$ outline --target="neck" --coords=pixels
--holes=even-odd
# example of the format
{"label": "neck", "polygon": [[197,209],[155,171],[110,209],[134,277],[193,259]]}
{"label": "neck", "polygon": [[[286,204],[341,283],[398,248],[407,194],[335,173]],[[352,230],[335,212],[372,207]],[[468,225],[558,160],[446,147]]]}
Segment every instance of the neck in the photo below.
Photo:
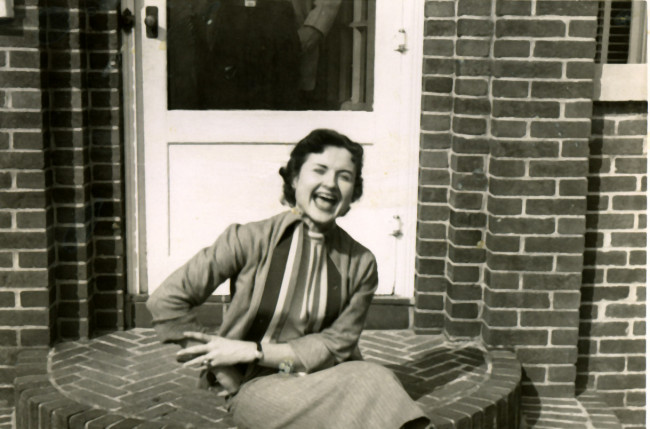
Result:
{"label": "neck", "polygon": [[302,215],[302,220],[308,228],[310,231],[322,234],[324,234],[331,230],[334,225],[334,223],[333,223],[326,225],[317,224],[311,219],[304,215]]}

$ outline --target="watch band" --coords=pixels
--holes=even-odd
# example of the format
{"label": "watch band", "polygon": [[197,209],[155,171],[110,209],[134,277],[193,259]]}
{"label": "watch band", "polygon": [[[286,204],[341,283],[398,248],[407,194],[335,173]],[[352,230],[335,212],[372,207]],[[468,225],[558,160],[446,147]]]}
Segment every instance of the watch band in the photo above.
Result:
{"label": "watch band", "polygon": [[256,342],[257,354],[255,358],[252,362],[252,364],[258,364],[261,359],[263,359],[264,355],[264,354],[260,340]]}

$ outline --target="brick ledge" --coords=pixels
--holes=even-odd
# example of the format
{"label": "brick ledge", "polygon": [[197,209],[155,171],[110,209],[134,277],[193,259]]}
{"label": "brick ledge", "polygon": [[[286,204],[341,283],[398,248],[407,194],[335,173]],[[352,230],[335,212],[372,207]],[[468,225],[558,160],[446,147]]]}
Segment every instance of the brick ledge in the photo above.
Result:
{"label": "brick ledge", "polygon": [[[28,351],[19,361],[19,365],[29,365],[35,374],[15,378],[16,426],[21,429],[68,428],[154,429],[192,427],[180,424],[198,417],[189,410],[178,407],[172,411],[174,402],[161,391],[148,396],[129,391],[124,397],[131,404],[138,402],[145,405],[143,409],[114,402],[118,393],[106,388],[104,399],[92,395],[92,383],[107,382],[120,371],[116,369],[126,364],[130,352],[123,347],[130,342],[138,347],[140,355],[157,356],[165,363],[176,349],[171,346],[162,346],[156,343],[151,330],[139,329],[110,334],[93,340],[62,343],[49,350]],[[427,412],[436,428],[458,428],[462,427],[518,429],[520,420],[520,365],[511,352],[500,350],[485,350],[475,343],[450,343],[440,336],[418,336],[409,331],[372,331],[365,333],[360,345],[367,360],[381,363],[394,370],[409,392]],[[176,369],[171,372],[148,359],[138,370],[141,380],[133,380],[129,373],[122,373],[129,383],[142,383],[142,389],[150,382],[145,370],[148,363],[153,373],[176,374],[174,389],[195,381]],[[210,427],[218,428],[234,427],[224,409],[215,411]],[[97,376],[104,379],[90,380],[82,374],[83,368],[90,369],[86,375],[93,374],[92,368],[85,367],[90,361],[106,368],[104,372],[98,371]],[[215,394],[208,392],[194,390],[193,395],[209,395],[214,402]],[[118,364],[111,366],[109,356]]]}
{"label": "brick ledge", "polygon": [[[366,329],[385,329],[390,330],[411,328],[413,324],[413,298],[398,296],[374,295],[366,322]],[[145,305],[148,294],[128,294],[126,300],[127,328],[152,328],[151,316]],[[230,296],[222,295],[212,295],[198,310],[198,316],[201,323],[206,326],[213,327],[218,326],[221,322],[223,313],[230,300]]]}

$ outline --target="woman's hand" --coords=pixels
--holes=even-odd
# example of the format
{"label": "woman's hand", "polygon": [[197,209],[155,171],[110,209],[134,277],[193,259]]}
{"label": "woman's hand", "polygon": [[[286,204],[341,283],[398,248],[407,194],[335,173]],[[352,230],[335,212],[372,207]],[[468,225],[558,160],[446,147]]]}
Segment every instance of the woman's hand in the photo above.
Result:
{"label": "woman's hand", "polygon": [[177,360],[186,362],[182,366],[191,367],[205,366],[210,367],[229,366],[241,363],[248,363],[254,361],[258,354],[257,347],[254,342],[228,339],[223,337],[196,332],[185,332],[184,336],[189,339],[198,341],[203,343],[185,348],[177,353]]}
{"label": "woman's hand", "polygon": [[228,366],[226,367],[221,367],[211,368],[210,371],[214,374],[216,379],[223,388],[230,394],[234,394],[239,390],[243,377],[241,373],[232,366]]}

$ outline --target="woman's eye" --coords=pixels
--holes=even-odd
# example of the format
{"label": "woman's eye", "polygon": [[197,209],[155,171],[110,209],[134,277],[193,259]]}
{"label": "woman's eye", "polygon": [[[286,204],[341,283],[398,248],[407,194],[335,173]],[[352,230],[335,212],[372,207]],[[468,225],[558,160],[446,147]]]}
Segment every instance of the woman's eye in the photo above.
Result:
{"label": "woman's eye", "polygon": [[318,174],[323,174],[327,171],[323,168],[315,168],[313,171]]}
{"label": "woman's eye", "polygon": [[352,175],[348,174],[341,174],[339,177],[343,180],[347,182],[351,182],[353,179]]}

